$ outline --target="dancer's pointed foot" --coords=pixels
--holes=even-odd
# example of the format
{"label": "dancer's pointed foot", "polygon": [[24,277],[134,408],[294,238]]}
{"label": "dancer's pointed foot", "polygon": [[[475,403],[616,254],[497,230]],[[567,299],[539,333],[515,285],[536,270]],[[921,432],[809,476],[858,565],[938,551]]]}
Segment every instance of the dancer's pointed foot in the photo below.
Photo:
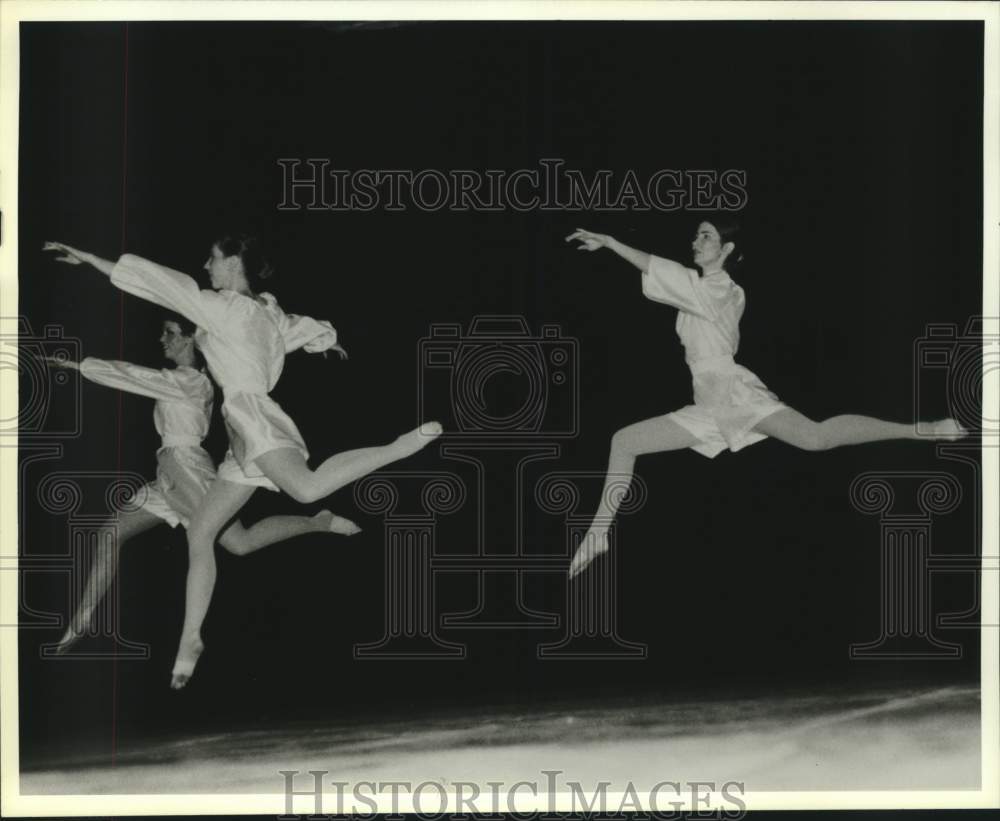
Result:
{"label": "dancer's pointed foot", "polygon": [[53,653],[60,656],[66,654],[72,646],[76,644],[84,634],[84,628],[71,625],[66,631],[63,636],[55,647]]}
{"label": "dancer's pointed foot", "polygon": [[607,533],[600,533],[593,531],[588,531],[581,542],[574,556],[569,569],[569,578],[571,579],[578,575],[597,558],[607,552],[609,548]]}
{"label": "dancer's pointed foot", "polygon": [[402,450],[404,456],[413,455],[442,434],[443,429],[439,422],[427,422],[416,429],[400,436],[396,440],[395,445]]}
{"label": "dancer's pointed foot", "polygon": [[194,637],[182,637],[171,675],[171,689],[178,690],[183,689],[192,677],[199,658],[205,647],[198,636]]}
{"label": "dancer's pointed foot", "polygon": [[965,428],[956,420],[952,418],[948,418],[931,423],[931,432],[933,438],[946,441],[956,441],[969,435],[970,432]]}
{"label": "dancer's pointed foot", "polygon": [[328,532],[340,535],[349,536],[361,532],[361,528],[357,524],[350,520],[334,514],[328,510],[323,510],[312,517],[316,525],[317,532]]}

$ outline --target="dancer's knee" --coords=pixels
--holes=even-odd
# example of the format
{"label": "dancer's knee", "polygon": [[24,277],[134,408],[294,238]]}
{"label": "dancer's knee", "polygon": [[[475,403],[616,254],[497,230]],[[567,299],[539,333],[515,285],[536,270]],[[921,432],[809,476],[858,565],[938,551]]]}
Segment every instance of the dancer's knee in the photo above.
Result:
{"label": "dancer's knee", "polygon": [[219,539],[219,543],[225,550],[231,554],[239,556],[245,556],[252,552],[251,546],[245,539],[227,532],[222,535]]}
{"label": "dancer's knee", "polygon": [[631,437],[626,429],[621,429],[614,433],[611,439],[611,450],[612,454],[627,456],[635,455],[635,445]]}
{"label": "dancer's knee", "polygon": [[309,468],[301,454],[291,449],[283,449],[260,457],[256,462],[267,478],[271,481],[283,492],[301,504],[309,504],[320,499],[325,495],[319,485],[315,472]]}
{"label": "dancer's knee", "polygon": [[312,474],[311,473],[306,476],[283,480],[280,485],[281,489],[290,496],[297,502],[303,504],[310,504],[321,499],[324,495],[312,480]]}

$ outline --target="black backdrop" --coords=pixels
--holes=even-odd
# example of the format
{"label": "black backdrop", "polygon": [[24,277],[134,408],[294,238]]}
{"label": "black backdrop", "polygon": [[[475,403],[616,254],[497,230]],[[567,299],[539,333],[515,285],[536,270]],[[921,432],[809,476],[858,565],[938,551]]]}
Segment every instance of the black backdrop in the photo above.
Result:
{"label": "black backdrop", "polygon": [[[547,156],[584,171],[634,169],[640,179],[661,168],[746,170],[751,263],[739,279],[749,295],[740,358],[788,403],[815,418],[851,411],[907,421],[913,411],[913,349],[929,321],[958,323],[982,312],[982,26],[977,23],[438,23],[367,26],[205,23],[21,24],[20,310],[35,330],[52,323],[82,341],[84,354],[157,364],[158,309],[115,291],[93,270],[60,266],[38,252],[52,238],[113,258],[124,249],[197,274],[218,228],[245,224],[262,233],[280,273],[272,288],[286,309],[332,319],[352,357],[346,363],[293,354],[275,395],[300,426],[315,457],[387,439],[417,423],[417,342],[434,322],[468,323],[475,314],[522,314],[530,324],[556,323],[579,344],[580,434],[547,469],[601,470],[614,429],[689,403],[690,383],[668,308],[643,300],[635,270],[606,253],[579,255],[561,241],[577,225],[613,234],[633,246],[686,261],[696,214],[679,212],[282,212],[279,158],[330,158],[332,167],[386,169],[534,169]],[[689,451],[639,460],[651,501],[621,525],[620,631],[650,647],[646,662],[539,663],[536,631],[446,632],[470,647],[465,662],[353,662],[351,646],[382,635],[383,562],[381,522],[358,511],[346,489],[330,505],[366,528],[349,542],[307,538],[240,561],[221,554],[219,583],[205,632],[208,649],[187,692],[172,694],[166,686],[180,622],[186,559],[182,534],[161,528],[137,540],[124,556],[121,585],[123,633],[154,648],[151,662],[40,661],[37,648],[59,630],[21,630],[21,738],[26,756],[40,743],[90,738],[100,750],[127,736],[280,719],[340,718],[591,695],[743,693],[837,684],[976,677],[977,635],[951,631],[964,647],[963,659],[949,662],[851,662],[846,648],[879,632],[878,520],[855,511],[847,497],[851,479],[867,470],[953,470],[970,492],[969,472],[939,460],[931,445],[893,442],[812,455],[767,442],[711,462]],[[129,470],[152,475],[156,442],[149,401],[83,385],[83,435],[67,442],[59,470]],[[22,552],[58,549],[66,539],[66,519],[46,514],[29,497],[21,523]],[[975,540],[971,506],[938,522],[938,547],[968,552]],[[40,574],[27,578],[26,595],[34,608],[64,610],[65,580]],[[937,609],[960,609],[971,602],[972,579],[954,575],[936,583]],[[533,604],[560,607],[564,582],[553,573],[532,583]],[[244,519],[296,508],[289,499],[258,492]],[[405,468],[462,471],[431,448]],[[925,416],[947,413],[944,392],[924,400]],[[492,539],[509,540],[514,523],[494,518]],[[470,593],[455,586],[455,609],[471,608]],[[469,520],[457,515],[449,533],[468,533]],[[544,530],[528,513],[529,542]]]}

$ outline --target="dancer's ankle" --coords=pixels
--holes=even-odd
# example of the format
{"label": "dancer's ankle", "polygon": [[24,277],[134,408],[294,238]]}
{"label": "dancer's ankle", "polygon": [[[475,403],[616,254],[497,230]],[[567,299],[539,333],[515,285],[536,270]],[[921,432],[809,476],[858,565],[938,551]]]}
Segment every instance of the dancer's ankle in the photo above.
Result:
{"label": "dancer's ankle", "polygon": [[179,643],[181,648],[184,648],[199,651],[204,650],[204,646],[199,630],[187,631],[182,632]]}
{"label": "dancer's ankle", "polygon": [[71,633],[77,636],[80,636],[87,632],[92,621],[92,612],[83,612],[73,619],[68,626],[67,630],[67,634]]}
{"label": "dancer's ankle", "polygon": [[957,420],[953,418],[945,418],[931,423],[931,434],[933,439],[948,441],[955,441],[969,435],[969,431]]}
{"label": "dancer's ankle", "polygon": [[393,444],[403,456],[412,455],[428,445],[442,433],[442,426],[436,422],[427,422],[417,428],[399,436]]}
{"label": "dancer's ankle", "polygon": [[597,541],[606,540],[610,529],[609,526],[605,525],[598,526],[596,525],[592,525],[585,536],[584,539],[593,539]]}

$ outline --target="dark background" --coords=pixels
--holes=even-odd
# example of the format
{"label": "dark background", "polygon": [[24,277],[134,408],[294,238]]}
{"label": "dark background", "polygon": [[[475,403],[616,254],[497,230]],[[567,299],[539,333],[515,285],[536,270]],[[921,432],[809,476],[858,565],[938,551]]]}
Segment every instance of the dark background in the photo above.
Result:
{"label": "dark background", "polygon": [[[38,252],[44,240],[59,240],[111,258],[127,250],[197,275],[216,231],[235,224],[260,232],[279,271],[272,288],[286,310],[332,319],[352,357],[346,362],[291,355],[275,397],[298,423],[315,457],[386,440],[417,423],[417,342],[435,321],[467,324],[477,314],[523,314],[534,330],[548,321],[579,343],[580,434],[539,470],[602,470],[615,429],[690,403],[690,379],[673,328],[674,310],[642,299],[637,272],[608,253],[578,254],[561,241],[578,224],[667,257],[688,261],[694,213],[424,213],[280,211],[280,157],[325,158],[343,169],[518,169],[553,156],[582,171],[634,169],[641,181],[659,169],[741,169],[747,174],[750,265],[738,278],[749,295],[739,359],[789,404],[815,419],[850,411],[904,421],[914,417],[914,345],[930,322],[957,323],[982,312],[982,25],[978,23],[770,23],[403,24],[21,24],[20,311],[36,332],[49,323],[82,340],[84,354],[158,364],[159,310],[114,290],[92,269],[62,267]],[[22,757],[65,744],[112,750],[125,739],[283,720],[338,720],[586,698],[687,698],[978,678],[978,635],[971,630],[940,633],[965,648],[960,661],[849,661],[848,645],[878,637],[879,521],[852,508],[847,489],[860,472],[882,470],[951,470],[964,485],[966,502],[935,522],[935,551],[968,554],[975,545],[972,473],[923,443],[889,442],[813,455],[771,441],[711,461],[689,451],[639,460],[650,500],[620,525],[620,634],[650,647],[646,662],[538,662],[534,647],[559,631],[440,631],[470,651],[460,662],[357,662],[350,648],[382,636],[384,555],[381,521],[358,510],[347,488],[328,503],[366,528],[350,541],[307,537],[241,560],[224,555],[197,676],[182,694],[166,688],[181,620],[186,555],[182,532],[159,528],[130,544],[121,565],[122,633],[153,648],[151,661],[42,661],[38,646],[61,635],[58,629],[20,631]],[[64,458],[28,470],[21,526],[23,554],[60,552],[67,519],[42,512],[33,495],[46,470],[122,470],[154,475],[152,402],[84,384],[81,437],[64,442]],[[66,579],[37,573],[26,582],[27,601],[37,610],[65,611]],[[935,611],[961,610],[972,603],[973,578],[953,573],[935,581]],[[526,550],[558,553],[562,533],[528,504]],[[549,572],[528,584],[528,605],[560,612],[565,595],[563,577]],[[476,523],[470,505],[441,524],[440,551],[462,552]],[[297,509],[288,498],[258,492],[243,521]],[[470,578],[455,577],[441,591],[450,611],[476,604]],[[471,472],[430,448],[401,468]],[[920,395],[921,417],[946,416],[950,398],[944,389]],[[514,523],[494,515],[489,540],[509,547]],[[513,375],[488,389],[500,404],[523,386]],[[490,487],[509,499],[509,478],[495,469]],[[209,444],[218,458],[225,445],[217,430]],[[55,402],[48,424],[71,412]],[[586,513],[596,504],[596,486],[582,502]]]}

